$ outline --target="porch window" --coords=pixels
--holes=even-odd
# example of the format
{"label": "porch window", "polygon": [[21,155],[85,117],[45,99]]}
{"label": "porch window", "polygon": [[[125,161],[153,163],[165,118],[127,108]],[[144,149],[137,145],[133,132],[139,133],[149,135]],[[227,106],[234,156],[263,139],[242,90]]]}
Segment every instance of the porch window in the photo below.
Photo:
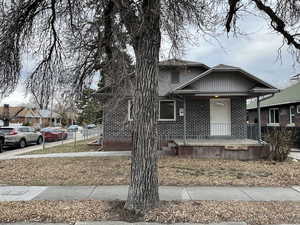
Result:
{"label": "porch window", "polygon": [[164,121],[175,121],[176,119],[176,104],[174,100],[160,100],[159,103],[159,120]]}
{"label": "porch window", "polygon": [[289,123],[292,124],[296,123],[295,122],[295,110],[296,112],[295,106],[290,106],[290,112],[289,110],[290,119]]}
{"label": "porch window", "polygon": [[128,120],[131,121],[133,120],[132,114],[133,108],[132,100],[128,100]]}
{"label": "porch window", "polygon": [[272,124],[278,124],[279,122],[279,109],[277,108],[273,108],[269,109],[269,123]]}
{"label": "porch window", "polygon": [[171,73],[171,83],[174,84],[175,84],[179,83],[179,71],[177,70],[173,70]]}

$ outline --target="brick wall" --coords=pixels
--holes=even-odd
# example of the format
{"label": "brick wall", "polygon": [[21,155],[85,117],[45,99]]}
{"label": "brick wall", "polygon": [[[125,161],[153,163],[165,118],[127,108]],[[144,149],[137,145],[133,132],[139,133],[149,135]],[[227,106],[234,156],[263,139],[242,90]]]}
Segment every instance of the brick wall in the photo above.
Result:
{"label": "brick wall", "polygon": [[247,115],[246,106],[246,98],[244,97],[234,97],[232,98],[231,99],[231,124],[232,122],[231,132],[232,136],[238,138],[246,138],[247,136],[247,128],[246,119]]}
{"label": "brick wall", "polygon": [[[128,110],[128,100],[124,100],[116,109],[108,111],[104,114],[104,146],[106,143],[111,145],[114,142],[121,146],[125,146],[128,148],[131,139],[129,127],[130,123],[127,116]],[[187,138],[208,138],[210,135],[210,103],[208,98],[204,99],[199,99],[187,98],[186,103],[187,119],[186,130]],[[247,138],[246,112],[246,99],[243,97],[233,97],[231,103],[232,137],[237,138]],[[159,135],[165,138],[183,138],[184,129],[183,124],[184,117],[179,115],[179,109],[184,107],[182,100],[176,100],[176,121],[158,121],[158,129]]]}

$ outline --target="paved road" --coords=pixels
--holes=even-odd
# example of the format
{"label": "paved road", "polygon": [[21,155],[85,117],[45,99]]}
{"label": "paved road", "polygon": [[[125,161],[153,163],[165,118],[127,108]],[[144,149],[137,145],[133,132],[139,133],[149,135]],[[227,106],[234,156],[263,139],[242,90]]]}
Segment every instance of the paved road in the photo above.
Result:
{"label": "paved road", "polygon": [[[300,202],[300,186],[284,188],[280,187],[231,187],[198,186],[193,187],[167,186],[161,186],[159,191],[161,200],[171,201],[172,200],[182,201],[197,200],[209,200],[224,201],[228,200],[249,201],[293,201]],[[40,200],[85,200],[89,199],[102,200],[126,200],[128,191],[128,186],[124,185],[116,185],[112,186],[0,186],[0,201],[17,201]]]}

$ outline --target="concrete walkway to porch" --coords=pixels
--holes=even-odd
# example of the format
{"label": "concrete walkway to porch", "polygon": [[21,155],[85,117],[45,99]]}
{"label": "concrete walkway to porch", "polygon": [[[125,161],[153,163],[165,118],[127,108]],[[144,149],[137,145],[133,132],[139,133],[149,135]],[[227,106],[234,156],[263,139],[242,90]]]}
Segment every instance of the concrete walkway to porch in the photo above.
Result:
{"label": "concrete walkway to porch", "polygon": [[[245,201],[293,201],[300,202],[300,186],[288,187],[284,188],[280,187],[241,187],[227,186],[223,187],[207,186],[160,186],[160,200],[173,201],[207,200],[226,201],[230,200]],[[128,185],[114,185],[112,186],[0,186],[0,201],[18,201],[41,200],[86,200],[90,199],[99,200],[126,200],[128,191]]]}

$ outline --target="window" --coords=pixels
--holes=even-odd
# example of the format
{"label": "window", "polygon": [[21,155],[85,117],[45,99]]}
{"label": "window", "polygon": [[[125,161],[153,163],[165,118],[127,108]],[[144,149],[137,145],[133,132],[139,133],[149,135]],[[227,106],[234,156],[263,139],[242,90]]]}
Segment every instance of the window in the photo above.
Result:
{"label": "window", "polygon": [[290,118],[290,122],[288,123],[293,124],[295,123],[295,110],[296,112],[295,106],[290,106],[290,111],[289,112]]}
{"label": "window", "polygon": [[297,105],[297,113],[300,114],[300,105]]}
{"label": "window", "polygon": [[175,121],[176,119],[176,105],[174,100],[160,100],[159,105],[159,120],[166,121]]}
{"label": "window", "polygon": [[171,83],[174,84],[179,83],[179,71],[177,70],[173,70],[171,73]]}
{"label": "window", "polygon": [[132,114],[133,108],[132,100],[128,100],[128,120],[131,121],[133,120]]}
{"label": "window", "polygon": [[278,124],[279,122],[279,109],[277,108],[273,108],[269,109],[269,123],[272,124]]}

